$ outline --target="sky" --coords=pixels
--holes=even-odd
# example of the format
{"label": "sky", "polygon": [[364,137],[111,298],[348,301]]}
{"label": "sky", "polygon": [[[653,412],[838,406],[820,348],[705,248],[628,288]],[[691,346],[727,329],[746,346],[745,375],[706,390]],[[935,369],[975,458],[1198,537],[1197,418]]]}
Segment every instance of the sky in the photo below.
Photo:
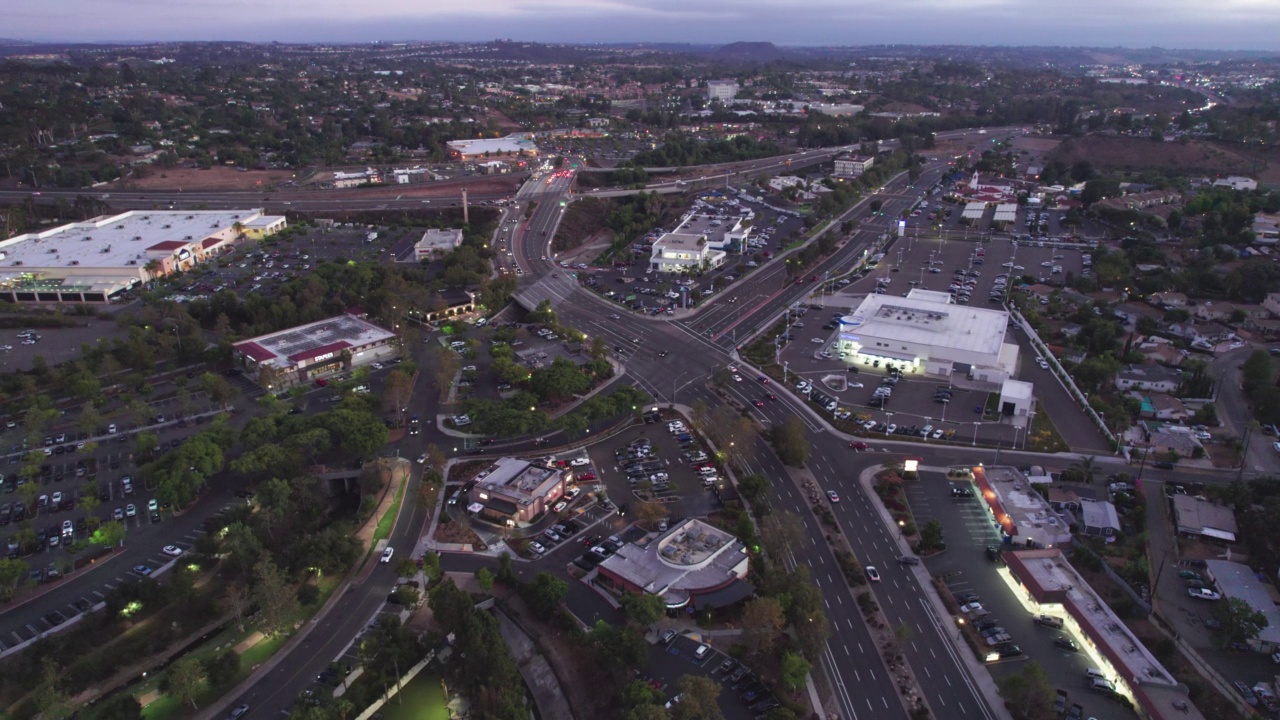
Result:
{"label": "sky", "polygon": [[714,45],[738,41],[769,41],[779,45],[959,44],[972,45],[1044,45],[1102,47],[1152,47],[1280,51],[1280,0],[915,0],[374,0],[91,0],[3,0],[5,22],[0,35],[17,39],[60,42],[116,42],[186,40],[223,40],[301,42],[355,42],[421,40],[487,40],[499,38],[538,42],[685,42]]}

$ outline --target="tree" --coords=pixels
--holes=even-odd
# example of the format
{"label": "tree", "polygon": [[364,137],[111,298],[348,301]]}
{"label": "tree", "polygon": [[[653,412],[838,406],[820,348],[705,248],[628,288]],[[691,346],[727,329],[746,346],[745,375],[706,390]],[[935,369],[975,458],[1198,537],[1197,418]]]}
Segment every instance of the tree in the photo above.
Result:
{"label": "tree", "polygon": [[[669,517],[670,511],[663,503],[651,502],[642,502],[638,504],[636,512],[637,521],[646,526],[652,529],[656,529],[660,521]],[[639,483],[636,487],[637,490],[646,490],[651,489],[651,484],[645,481],[642,487]]]}
{"label": "tree", "polygon": [[383,393],[383,409],[388,412],[395,413],[397,416],[408,408],[409,403],[413,390],[413,376],[400,369],[396,369],[387,375]]}
{"label": "tree", "polygon": [[19,559],[3,558],[0,562],[0,601],[7,601],[11,599],[19,586],[28,576],[29,568],[26,562]]}
{"label": "tree", "polygon": [[246,586],[238,582],[231,582],[226,589],[226,599],[235,618],[239,632],[244,632],[244,616],[251,599],[251,593]]}
{"label": "tree", "polygon": [[494,587],[495,577],[487,568],[481,567],[475,574],[475,579],[480,588],[486,593],[490,593]]}
{"label": "tree", "polygon": [[762,596],[753,599],[744,605],[742,617],[743,633],[740,640],[750,655],[767,655],[771,653],[784,626],[784,619],[781,606],[778,601],[771,597]]}
{"label": "tree", "polygon": [[943,527],[941,522],[936,518],[929,520],[921,529],[920,542],[922,550],[926,550],[943,547]]}
{"label": "tree", "polygon": [[1226,597],[1212,605],[1211,614],[1221,625],[1221,629],[1215,633],[1215,641],[1222,647],[1229,647],[1237,643],[1245,643],[1257,637],[1262,629],[1268,626],[1269,622],[1264,614],[1256,610],[1244,600],[1234,597]]}
{"label": "tree", "polygon": [[262,557],[254,568],[255,584],[253,596],[259,608],[258,617],[258,629],[269,637],[284,634],[292,627],[294,616],[298,610],[298,604],[295,593],[273,561],[268,557]]}
{"label": "tree", "polygon": [[61,685],[63,674],[54,659],[46,656],[41,659],[43,670],[43,678],[35,693],[36,704],[41,713],[41,717],[47,720],[63,720],[73,715],[73,707],[71,699]]}
{"label": "tree", "polygon": [[782,656],[780,670],[780,678],[783,686],[789,690],[794,691],[804,686],[812,665],[804,656],[793,652],[787,652]]}
{"label": "tree", "polygon": [[718,703],[719,696],[722,691],[722,685],[709,677],[698,675],[684,675],[677,683],[677,688],[683,696],[682,701],[673,705],[671,713],[673,720],[723,720],[723,714]]}
{"label": "tree", "polygon": [[1098,465],[1094,456],[1085,456],[1072,465],[1077,469],[1081,476],[1082,481],[1086,484],[1091,484],[1098,471]]}
{"label": "tree", "polygon": [[1048,715],[1051,711],[1054,695],[1053,687],[1045,670],[1037,661],[1032,660],[1017,672],[1005,676],[997,681],[999,695],[1005,702],[1007,707],[1016,720],[1030,720]]}
{"label": "tree", "polygon": [[642,667],[645,662],[649,645],[644,636],[643,632],[634,625],[613,625],[599,619],[590,632],[589,641],[596,650],[601,664],[616,671],[631,671]]}
{"label": "tree", "polygon": [[97,708],[94,716],[96,720],[143,720],[142,707],[140,703],[134,695],[124,692],[114,697]]}
{"label": "tree", "polygon": [[118,521],[113,521],[102,524],[90,537],[90,542],[108,548],[118,546],[124,542],[126,531],[124,525]]}
{"label": "tree", "polygon": [[620,600],[624,613],[628,620],[642,626],[650,626],[666,615],[666,606],[661,597],[647,593],[625,593]]}
{"label": "tree", "polygon": [[549,572],[544,571],[535,576],[534,582],[526,588],[525,599],[535,613],[544,619],[549,619],[555,616],[567,592],[568,587],[566,582]]}
{"label": "tree", "polygon": [[802,467],[807,460],[809,453],[809,444],[805,434],[804,424],[797,416],[791,416],[780,426],[776,426],[772,432],[772,437],[774,449],[780,459],[784,464],[796,467]]}
{"label": "tree", "polygon": [[205,679],[205,672],[200,662],[196,658],[188,656],[173,663],[165,677],[162,689],[165,693],[171,696],[180,704],[190,703],[193,709],[199,709],[195,702],[195,697],[201,685]]}

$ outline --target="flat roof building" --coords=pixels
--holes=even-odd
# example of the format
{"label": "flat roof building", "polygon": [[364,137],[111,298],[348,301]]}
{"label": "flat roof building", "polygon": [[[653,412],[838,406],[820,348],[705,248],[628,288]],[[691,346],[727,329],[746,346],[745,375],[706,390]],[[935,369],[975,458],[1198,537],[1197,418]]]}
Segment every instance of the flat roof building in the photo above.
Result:
{"label": "flat roof building", "polygon": [[238,342],[232,346],[233,356],[237,364],[255,377],[260,384],[269,389],[273,389],[307,383],[322,376],[369,363],[396,354],[389,342],[396,337],[394,333],[354,315],[346,314]]}
{"label": "flat roof building", "polygon": [[873,166],[874,162],[874,156],[850,155],[836,158],[834,162],[833,174],[837,176],[846,177],[858,177]]}
{"label": "flat roof building", "polygon": [[1015,468],[999,466],[987,467],[980,466],[972,469],[975,482],[1005,545],[1011,547],[1034,548],[1051,548],[1069,544],[1073,540],[1069,524],[1034,488],[1023,473]]}
{"label": "flat roof building", "polygon": [[572,475],[570,471],[544,464],[503,456],[479,474],[469,493],[470,504],[481,506],[478,515],[513,527],[519,524],[527,524],[544,513],[562,498]]}
{"label": "flat roof building", "polygon": [[1268,585],[1263,583],[1249,566],[1239,563],[1222,560],[1206,560],[1206,567],[1212,579],[1225,597],[1236,598],[1245,602],[1252,608],[1266,617],[1267,623],[1249,644],[1255,651],[1269,654],[1280,651],[1280,608],[1276,604]]}
{"label": "flat roof building", "polygon": [[264,215],[261,209],[206,211],[130,211],[16,236],[0,242],[0,299],[16,302],[107,302],[114,295],[143,281],[186,270],[219,254],[243,238],[263,238],[285,228],[285,217]]}
{"label": "flat roof building", "polygon": [[1203,720],[1204,716],[1187,696],[1187,688],[1176,679],[1093,591],[1086,580],[1077,573],[1061,550],[1056,548],[1005,552],[1006,567],[997,570],[1029,613],[1061,617],[1071,634],[1084,640],[1080,649],[1092,667],[1100,671],[1115,684],[1117,692],[1130,700],[1141,709],[1140,714],[1153,720]]}
{"label": "flat roof building", "polygon": [[650,269],[655,272],[672,273],[691,273],[717,267],[723,264],[727,255],[725,251],[712,247],[705,234],[665,233],[653,243],[650,261]]}
{"label": "flat roof building", "polygon": [[507,156],[535,156],[540,152],[535,143],[527,134],[517,133],[501,138],[488,138],[451,141],[447,142],[447,147],[450,158],[456,161],[466,161]]}
{"label": "flat roof building", "polygon": [[422,237],[414,246],[414,258],[418,261],[423,261],[444,255],[460,246],[463,240],[463,230],[459,228],[440,229],[432,228],[426,231]]}
{"label": "flat roof building", "polygon": [[727,103],[735,98],[739,88],[738,82],[732,80],[709,80],[707,83],[707,101],[709,102],[718,100],[724,103]]}
{"label": "flat roof building", "polygon": [[1234,513],[1230,508],[1219,505],[1184,494],[1174,494],[1172,498],[1173,504],[1175,525],[1178,533],[1193,536],[1201,536],[1227,542],[1236,542],[1238,529]]}
{"label": "flat roof building", "polygon": [[948,376],[957,370],[975,379],[1000,384],[1013,372],[1017,357],[1016,346],[1006,350],[1004,339],[1008,321],[1008,311],[977,308],[950,303],[948,294],[913,288],[905,298],[884,294],[869,294],[851,314],[840,318],[839,342],[841,353],[847,354],[851,362],[863,364],[877,360],[886,360],[937,375]]}
{"label": "flat roof building", "polygon": [[642,592],[662,597],[669,610],[691,606],[696,609],[727,606],[752,596],[754,588],[744,581],[749,569],[749,557],[742,542],[732,535],[698,519],[691,518],[682,522],[660,535],[645,542],[627,544],[598,565],[599,576],[621,589],[633,592]]}

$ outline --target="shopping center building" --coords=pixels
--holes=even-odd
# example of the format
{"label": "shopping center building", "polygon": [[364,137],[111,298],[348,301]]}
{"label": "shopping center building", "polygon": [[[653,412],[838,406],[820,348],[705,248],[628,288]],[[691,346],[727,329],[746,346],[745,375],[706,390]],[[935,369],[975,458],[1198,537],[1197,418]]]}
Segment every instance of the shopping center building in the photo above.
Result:
{"label": "shopping center building", "polygon": [[905,297],[870,293],[851,314],[839,319],[839,353],[846,361],[860,365],[883,363],[942,377],[950,377],[955,373],[980,381],[1001,384],[1015,372],[1018,358],[1018,345],[1004,341],[1009,318],[1008,311],[972,307],[951,303],[949,293],[914,289]]}
{"label": "shopping center building", "polygon": [[73,303],[104,303],[125,290],[158,277],[183,272],[212,259],[242,240],[266,237],[286,228],[286,217],[265,215],[261,209],[193,211],[136,210],[19,235],[0,242],[0,300],[12,302]]}
{"label": "shopping center building", "polygon": [[325,376],[394,356],[398,353],[391,343],[396,334],[353,314],[345,314],[235,343],[232,347],[234,360],[239,367],[269,390],[307,383]]}

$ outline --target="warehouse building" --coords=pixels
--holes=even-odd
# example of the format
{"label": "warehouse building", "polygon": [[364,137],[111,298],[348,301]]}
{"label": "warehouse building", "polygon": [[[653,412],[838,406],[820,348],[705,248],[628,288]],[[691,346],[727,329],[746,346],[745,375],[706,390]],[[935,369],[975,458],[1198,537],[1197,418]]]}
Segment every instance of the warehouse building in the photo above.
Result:
{"label": "warehouse building", "polygon": [[518,133],[499,138],[487,138],[468,140],[448,141],[447,147],[450,158],[455,161],[468,161],[513,156],[536,156],[540,152],[537,146],[527,134]]}
{"label": "warehouse building", "polygon": [[841,357],[858,365],[891,364],[912,371],[947,377],[957,372],[972,379],[1000,385],[1014,373],[1018,356],[1018,345],[1004,342],[1008,319],[1008,311],[968,307],[951,303],[948,293],[913,288],[905,298],[879,294],[869,294],[852,313],[839,319],[839,348]]}
{"label": "warehouse building", "polygon": [[266,237],[286,228],[286,217],[264,215],[261,209],[194,211],[131,211],[16,236],[0,242],[0,299],[11,302],[74,303],[104,303],[133,286],[166,275],[183,272],[212,259],[243,239]]}
{"label": "warehouse building", "polygon": [[396,337],[394,333],[352,314],[339,316],[249,339],[232,345],[233,357],[237,365],[253,377],[264,387],[271,390],[307,383],[349,369],[394,356],[397,352],[390,342]]}

